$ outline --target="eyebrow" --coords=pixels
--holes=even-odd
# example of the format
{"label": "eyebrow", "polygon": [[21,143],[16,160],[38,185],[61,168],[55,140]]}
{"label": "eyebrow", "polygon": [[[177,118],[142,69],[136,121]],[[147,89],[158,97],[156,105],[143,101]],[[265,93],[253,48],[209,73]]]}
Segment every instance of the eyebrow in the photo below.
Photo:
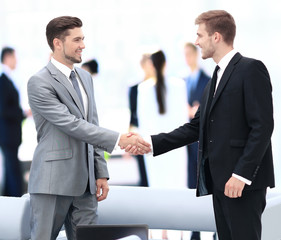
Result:
{"label": "eyebrow", "polygon": [[81,37],[75,37],[72,39],[77,40],[81,39],[84,40],[85,38],[85,36]]}

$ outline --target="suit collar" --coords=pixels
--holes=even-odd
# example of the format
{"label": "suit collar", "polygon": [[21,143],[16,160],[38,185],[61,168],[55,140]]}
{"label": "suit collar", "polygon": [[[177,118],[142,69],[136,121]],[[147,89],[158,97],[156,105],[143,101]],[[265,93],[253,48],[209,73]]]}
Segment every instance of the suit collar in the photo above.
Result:
{"label": "suit collar", "polygon": [[65,65],[61,63],[52,57],[51,60],[50,60],[53,65],[68,78],[70,77],[71,71],[74,69],[71,69]]}
{"label": "suit collar", "polygon": [[222,76],[213,100],[211,105],[210,110],[211,111],[214,105],[218,99],[222,92],[230,77],[232,72],[235,68],[235,66],[239,61],[242,57],[242,55],[238,52],[237,52],[230,61],[225,70]]}
{"label": "suit collar", "polygon": [[5,74],[7,78],[12,79],[12,71],[7,65],[3,64],[2,65],[2,73]]}
{"label": "suit collar", "polygon": [[[46,67],[49,71],[53,78],[62,84],[68,91],[72,97],[74,101],[78,107],[84,118],[85,118],[85,113],[82,105],[81,104],[80,100],[75,90],[67,78],[59,69],[55,67],[53,63],[50,61],[47,65]],[[85,84],[83,87],[86,89]],[[83,81],[82,82],[84,85]],[[88,95],[87,91],[86,92]]]}
{"label": "suit collar", "polygon": [[224,71],[230,62],[233,57],[234,57],[237,52],[235,49],[233,49],[229,52],[219,61],[218,66],[220,67],[220,71]]}

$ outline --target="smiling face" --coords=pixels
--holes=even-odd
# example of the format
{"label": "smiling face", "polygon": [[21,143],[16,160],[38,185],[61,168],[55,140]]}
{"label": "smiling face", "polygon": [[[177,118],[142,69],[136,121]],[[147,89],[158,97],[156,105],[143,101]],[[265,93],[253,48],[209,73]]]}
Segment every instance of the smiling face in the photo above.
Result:
{"label": "smiling face", "polygon": [[195,44],[201,48],[202,58],[204,59],[213,58],[213,57],[215,53],[215,47],[213,35],[209,36],[208,32],[206,31],[206,27],[204,23],[200,23],[202,24],[199,24],[197,32],[197,38]]}
{"label": "smiling face", "polygon": [[74,63],[81,63],[82,61],[82,51],[85,47],[84,40],[84,36],[81,28],[75,28],[73,29],[69,29],[68,31],[68,35],[62,40],[55,38],[54,41],[54,45],[55,49],[54,53],[54,57],[60,62],[72,69]]}

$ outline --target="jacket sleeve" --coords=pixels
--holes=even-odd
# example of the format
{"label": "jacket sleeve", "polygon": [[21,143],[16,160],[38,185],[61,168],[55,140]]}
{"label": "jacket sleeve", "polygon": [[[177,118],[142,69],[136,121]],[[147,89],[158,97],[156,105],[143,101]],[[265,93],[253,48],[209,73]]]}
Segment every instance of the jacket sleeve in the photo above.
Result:
{"label": "jacket sleeve", "polygon": [[153,147],[153,155],[156,156],[167,152],[180,147],[190,144],[199,140],[199,133],[200,111],[200,107],[199,107],[195,115],[195,116],[191,121],[168,133],[161,133],[157,135],[151,135]]}
{"label": "jacket sleeve", "polygon": [[100,148],[108,152],[112,152],[119,135],[119,133],[98,126],[94,124],[90,123],[83,119],[76,116],[70,112],[67,106],[60,101],[55,90],[49,82],[42,76],[38,74],[34,76],[29,80],[28,85],[28,94],[29,102],[30,106],[36,117],[36,114],[40,114],[47,121],[53,124],[63,132],[68,135],[81,141],[87,142],[95,147],[93,148]]}
{"label": "jacket sleeve", "polygon": [[268,71],[261,61],[253,60],[255,61],[250,62],[245,75],[244,84],[244,92],[245,110],[246,120],[250,130],[243,153],[235,167],[234,172],[236,174],[252,181],[256,175],[266,150],[270,147],[271,137],[274,125],[273,116],[272,88]]}

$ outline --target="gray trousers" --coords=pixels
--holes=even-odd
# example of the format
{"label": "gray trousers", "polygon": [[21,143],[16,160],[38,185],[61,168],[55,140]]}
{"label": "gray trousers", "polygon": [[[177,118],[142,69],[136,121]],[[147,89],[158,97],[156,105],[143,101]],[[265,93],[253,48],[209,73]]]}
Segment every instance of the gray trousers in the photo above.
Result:
{"label": "gray trousers", "polygon": [[65,229],[68,240],[76,240],[76,226],[82,224],[88,224],[88,225],[97,223],[97,201],[96,196],[89,193],[90,192],[86,192],[81,196],[77,197],[42,194],[30,194],[31,212],[31,240],[55,240],[57,237],[64,223],[65,225]]}

